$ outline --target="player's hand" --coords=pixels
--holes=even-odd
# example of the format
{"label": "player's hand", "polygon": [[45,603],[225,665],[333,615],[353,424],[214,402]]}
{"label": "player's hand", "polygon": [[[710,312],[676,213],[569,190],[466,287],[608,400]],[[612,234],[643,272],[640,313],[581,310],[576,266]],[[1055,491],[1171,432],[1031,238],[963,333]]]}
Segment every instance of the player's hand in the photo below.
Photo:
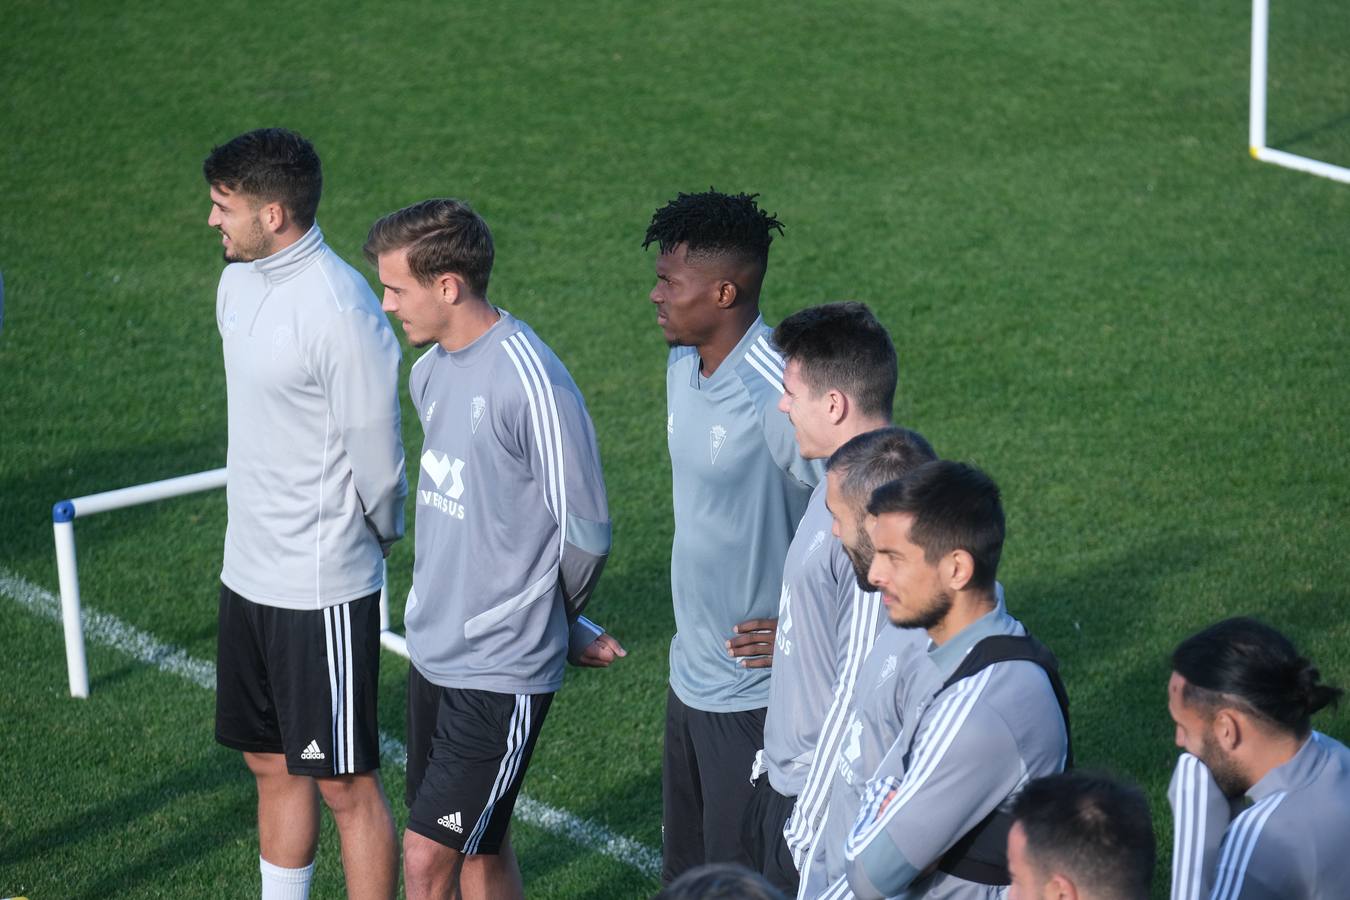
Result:
{"label": "player's hand", "polygon": [[758,668],[771,667],[777,628],[777,618],[765,618],[748,620],[738,624],[733,628],[735,636],[724,643],[731,657],[739,659],[739,665],[748,668]]}
{"label": "player's hand", "polygon": [[581,667],[591,667],[602,668],[610,666],[615,660],[627,656],[626,651],[618,641],[611,635],[607,633],[602,633],[584,649],[574,664]]}

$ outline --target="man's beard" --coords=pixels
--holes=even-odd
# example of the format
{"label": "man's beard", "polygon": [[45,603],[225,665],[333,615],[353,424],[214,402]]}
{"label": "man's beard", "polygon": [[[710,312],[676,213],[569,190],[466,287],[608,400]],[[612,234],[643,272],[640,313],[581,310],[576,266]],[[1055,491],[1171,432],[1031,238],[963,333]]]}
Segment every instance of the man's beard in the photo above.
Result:
{"label": "man's beard", "polygon": [[850,546],[847,542],[842,545],[852,565],[859,589],[867,593],[875,592],[876,588],[871,584],[868,576],[875,551],[870,539],[863,530],[859,529],[854,540],[855,546]]}
{"label": "man's beard", "polygon": [[1233,800],[1243,796],[1252,785],[1241,771],[1231,756],[1218,747],[1211,734],[1207,733],[1204,738],[1201,750],[1201,760],[1209,770],[1217,785],[1228,799]]}
{"label": "man's beard", "polygon": [[234,236],[230,236],[232,246],[223,248],[222,253],[223,260],[228,263],[239,262],[250,262],[271,255],[271,249],[265,232],[260,222],[254,220],[250,225],[246,243],[240,243]]}
{"label": "man's beard", "polygon": [[904,628],[929,630],[941,623],[951,611],[953,604],[952,596],[944,591],[939,591],[936,595],[932,596],[926,606],[908,617],[897,620],[894,616],[890,616],[891,623],[897,627]]}

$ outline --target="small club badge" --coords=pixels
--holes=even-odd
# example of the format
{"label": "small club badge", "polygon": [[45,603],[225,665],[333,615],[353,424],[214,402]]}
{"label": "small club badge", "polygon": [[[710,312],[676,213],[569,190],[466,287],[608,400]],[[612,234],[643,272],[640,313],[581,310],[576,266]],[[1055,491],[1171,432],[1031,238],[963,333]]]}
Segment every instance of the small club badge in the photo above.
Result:
{"label": "small club badge", "polygon": [[727,431],[722,425],[714,425],[710,430],[710,451],[711,463],[715,464],[721,449],[727,438]]}
{"label": "small club badge", "polygon": [[471,403],[471,430],[475,435],[478,428],[486,408],[486,401],[484,397],[480,395],[472,398]]}

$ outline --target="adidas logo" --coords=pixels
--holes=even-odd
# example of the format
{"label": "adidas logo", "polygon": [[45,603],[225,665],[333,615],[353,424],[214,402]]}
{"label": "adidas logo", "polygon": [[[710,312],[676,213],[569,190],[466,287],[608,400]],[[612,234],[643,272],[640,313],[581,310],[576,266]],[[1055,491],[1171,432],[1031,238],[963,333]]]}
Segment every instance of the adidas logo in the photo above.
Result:
{"label": "adidas logo", "polygon": [[444,827],[457,833],[462,833],[461,813],[457,811],[441,817],[436,821]]}
{"label": "adidas logo", "polygon": [[308,746],[301,752],[301,760],[321,760],[325,759],[325,755],[318,746],[316,740],[311,740]]}

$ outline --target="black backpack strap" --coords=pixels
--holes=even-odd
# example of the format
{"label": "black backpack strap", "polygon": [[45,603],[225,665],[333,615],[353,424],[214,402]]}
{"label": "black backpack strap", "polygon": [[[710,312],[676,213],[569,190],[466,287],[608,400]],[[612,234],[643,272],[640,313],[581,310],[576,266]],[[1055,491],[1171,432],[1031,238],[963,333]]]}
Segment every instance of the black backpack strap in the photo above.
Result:
{"label": "black backpack strap", "polygon": [[[1011,881],[1007,870],[1006,847],[1007,836],[1012,824],[1012,817],[1001,809],[996,809],[954,844],[940,859],[937,869],[971,882],[989,885],[1008,885]],[[970,650],[958,668],[942,686],[943,690],[997,662],[1024,660],[1036,663],[1044,670],[1050,682],[1063,717],[1068,751],[1065,768],[1072,768],[1072,750],[1068,696],[1058,672],[1058,662],[1050,650],[1032,636],[999,635],[983,639]]]}

